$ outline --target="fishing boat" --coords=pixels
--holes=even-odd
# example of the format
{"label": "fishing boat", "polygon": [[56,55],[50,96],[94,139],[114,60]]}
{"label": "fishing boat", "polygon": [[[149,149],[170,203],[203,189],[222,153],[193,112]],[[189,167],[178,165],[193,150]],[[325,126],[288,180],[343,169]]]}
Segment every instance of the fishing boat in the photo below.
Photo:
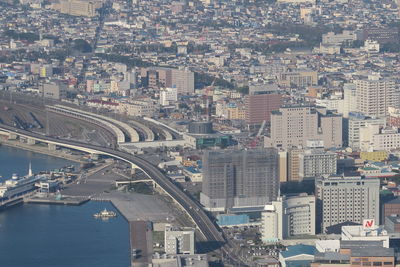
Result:
{"label": "fishing boat", "polygon": [[105,218],[116,217],[117,215],[116,213],[112,211],[107,211],[109,210],[105,209],[104,210],[98,213],[95,213],[93,216],[96,218]]}

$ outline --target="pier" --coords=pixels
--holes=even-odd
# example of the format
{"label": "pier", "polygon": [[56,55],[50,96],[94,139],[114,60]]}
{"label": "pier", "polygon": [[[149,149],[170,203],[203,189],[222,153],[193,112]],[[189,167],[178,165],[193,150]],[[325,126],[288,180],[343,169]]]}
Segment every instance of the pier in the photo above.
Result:
{"label": "pier", "polygon": [[50,197],[44,196],[46,197],[36,196],[32,196],[34,197],[27,198],[23,201],[26,203],[43,204],[65,205],[71,205],[78,206],[83,204],[89,201],[90,199],[86,197],[63,197],[59,199],[55,198],[54,196]]}
{"label": "pier", "polygon": [[136,248],[136,256],[131,255],[131,267],[147,267],[151,263],[153,251],[152,238],[152,234],[151,223],[147,221],[129,221],[130,233],[130,243],[131,251]]}

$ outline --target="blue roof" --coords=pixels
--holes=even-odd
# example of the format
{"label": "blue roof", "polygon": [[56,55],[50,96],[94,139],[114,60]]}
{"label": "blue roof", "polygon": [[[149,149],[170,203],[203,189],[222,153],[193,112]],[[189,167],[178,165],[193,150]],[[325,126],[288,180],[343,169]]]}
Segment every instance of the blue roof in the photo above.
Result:
{"label": "blue roof", "polygon": [[291,246],[288,246],[286,251],[282,251],[281,254],[284,258],[287,258],[303,254],[314,255],[315,255],[316,251],[316,248],[313,246],[301,244],[297,245]]}
{"label": "blue roof", "polygon": [[201,171],[199,169],[192,166],[187,166],[189,167],[185,167],[186,170],[192,173],[201,173]]}

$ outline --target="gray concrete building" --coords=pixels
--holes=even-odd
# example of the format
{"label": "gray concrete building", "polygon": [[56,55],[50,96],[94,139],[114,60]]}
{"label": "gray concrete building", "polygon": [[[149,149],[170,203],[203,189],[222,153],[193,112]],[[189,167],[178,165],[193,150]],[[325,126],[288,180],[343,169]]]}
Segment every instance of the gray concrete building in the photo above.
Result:
{"label": "gray concrete building", "polygon": [[362,223],[364,219],[375,219],[375,221],[379,221],[379,195],[380,183],[379,179],[366,179],[359,176],[346,177],[340,176],[331,176],[326,178],[322,177],[317,178],[315,182],[315,188],[317,200],[317,204],[318,224],[321,228],[321,232],[326,232],[327,227],[334,226],[343,223],[349,222],[358,223]]}
{"label": "gray concrete building", "polygon": [[320,176],[328,176],[336,174],[337,168],[337,157],[335,153],[330,152],[326,152],[322,150],[318,149],[311,150],[307,150],[300,154],[299,155],[299,181],[313,179]]}
{"label": "gray concrete building", "polygon": [[183,228],[175,227],[171,225],[165,225],[164,241],[165,253],[174,255],[177,254],[188,254],[193,255],[195,252],[195,229],[187,227]]}
{"label": "gray concrete building", "polygon": [[64,83],[60,81],[53,81],[51,82],[44,83],[39,86],[39,88],[41,93],[44,98],[49,98],[59,100],[66,97],[67,85]]}
{"label": "gray concrete building", "polygon": [[279,156],[277,150],[273,148],[266,149],[244,150],[218,151],[206,151],[203,158],[203,182],[200,200],[207,210],[216,211],[224,211],[231,208],[263,206],[269,202],[276,200],[279,189]]}

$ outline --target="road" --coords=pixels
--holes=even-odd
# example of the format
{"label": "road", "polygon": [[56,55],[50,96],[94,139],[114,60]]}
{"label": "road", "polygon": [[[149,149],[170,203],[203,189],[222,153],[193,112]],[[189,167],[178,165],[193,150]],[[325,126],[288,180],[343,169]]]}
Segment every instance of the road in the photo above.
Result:
{"label": "road", "polygon": [[237,257],[234,253],[230,253],[234,250],[231,243],[226,241],[222,233],[216,225],[203,210],[199,203],[194,200],[184,192],[178,188],[175,184],[156,167],[149,162],[128,153],[109,148],[73,141],[55,138],[38,134],[4,125],[0,125],[0,130],[21,134],[41,140],[55,142],[66,145],[73,145],[97,151],[100,154],[108,155],[113,157],[135,165],[141,169],[152,179],[184,209],[194,221],[209,243],[209,248],[212,250],[221,249],[222,253],[228,257],[233,264],[238,265],[244,265]]}

